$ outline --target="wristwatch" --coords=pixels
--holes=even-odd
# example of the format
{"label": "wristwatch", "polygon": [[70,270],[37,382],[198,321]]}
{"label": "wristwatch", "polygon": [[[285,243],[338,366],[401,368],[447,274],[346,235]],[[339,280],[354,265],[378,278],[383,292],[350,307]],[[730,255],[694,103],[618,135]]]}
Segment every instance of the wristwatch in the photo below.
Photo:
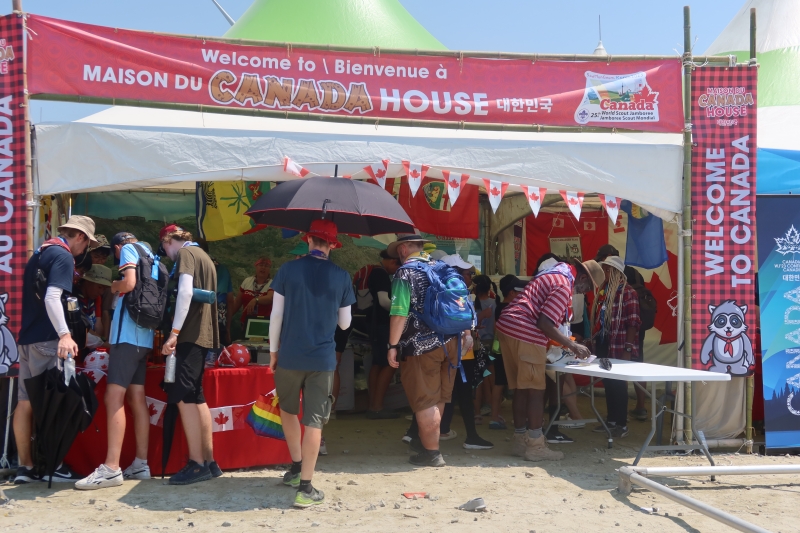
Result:
{"label": "wristwatch", "polygon": [[399,344],[387,344],[387,350],[395,349],[399,349]]}

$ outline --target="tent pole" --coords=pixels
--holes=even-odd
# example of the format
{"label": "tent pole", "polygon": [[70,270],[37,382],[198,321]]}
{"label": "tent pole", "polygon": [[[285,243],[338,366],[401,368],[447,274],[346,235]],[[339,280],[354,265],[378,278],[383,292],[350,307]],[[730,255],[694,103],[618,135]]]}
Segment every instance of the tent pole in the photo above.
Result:
{"label": "tent pole", "polygon": [[[753,428],[753,416],[754,382],[755,376],[751,375],[746,378],[746,451],[748,454],[752,454],[754,433]],[[756,33],[756,8],[751,8],[750,13],[750,57],[749,66],[753,67],[757,67]]]}
{"label": "tent pole", "polygon": [[[684,130],[683,203],[683,229],[682,233],[684,253],[683,258],[684,305],[683,320],[683,342],[684,366],[689,369],[692,365],[691,305],[692,297],[691,279],[692,273],[692,214],[691,195],[692,177],[691,173],[692,165],[691,105],[692,101],[691,92],[692,61],[691,38],[690,6],[684,6],[684,52],[683,56],[684,74],[684,106],[685,126]],[[685,421],[687,442],[693,442],[692,433],[694,418],[690,418]],[[684,407],[693,405],[691,387],[684,386]],[[696,414],[691,412],[692,417]]]}
{"label": "tent pole", "polygon": [[[684,287],[684,269],[682,268],[684,260],[684,248],[679,237],[677,249],[677,256],[679,268],[677,270],[677,289],[678,297],[676,309],[677,331],[677,367],[683,367],[684,341],[683,321],[685,300]],[[684,417],[680,416],[673,416],[673,432],[671,438],[681,443],[684,442]],[[680,413],[684,413],[684,387],[682,382],[676,383],[675,410]],[[680,235],[683,227],[683,215],[678,213],[676,221],[678,228],[678,235]]]}
{"label": "tent pole", "polygon": [[12,0],[12,11],[22,18],[23,30],[22,40],[23,54],[23,93],[24,93],[22,105],[24,112],[24,131],[25,139],[24,143],[25,159],[25,188],[26,210],[26,259],[30,257],[33,253],[34,241],[34,198],[32,182],[31,134],[31,128],[30,119],[27,74],[27,42],[25,36],[25,20],[23,16],[22,5],[22,0]]}

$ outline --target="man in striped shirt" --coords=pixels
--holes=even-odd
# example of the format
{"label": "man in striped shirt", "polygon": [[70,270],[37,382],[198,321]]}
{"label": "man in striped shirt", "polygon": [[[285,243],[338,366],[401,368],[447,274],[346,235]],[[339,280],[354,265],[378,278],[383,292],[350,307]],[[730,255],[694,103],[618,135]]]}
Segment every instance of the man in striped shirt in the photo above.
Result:
{"label": "man in striped shirt", "polygon": [[604,274],[597,262],[590,260],[583,263],[559,263],[537,274],[525,288],[502,312],[495,327],[500,346],[509,386],[514,392],[512,406],[514,417],[515,432],[511,455],[524,457],[528,461],[558,460],[563,458],[563,453],[549,449],[542,431],[545,388],[546,347],[549,340],[557,342],[571,351],[579,358],[587,358],[590,354],[587,347],[577,344],[558,328],[571,321],[572,293],[589,293],[604,282]]}

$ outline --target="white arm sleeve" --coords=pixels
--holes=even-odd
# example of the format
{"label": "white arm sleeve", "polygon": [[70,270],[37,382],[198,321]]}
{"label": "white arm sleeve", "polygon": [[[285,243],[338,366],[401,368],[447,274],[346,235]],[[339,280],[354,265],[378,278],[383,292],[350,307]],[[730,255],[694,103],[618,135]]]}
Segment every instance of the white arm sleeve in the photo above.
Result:
{"label": "white arm sleeve", "polygon": [[187,273],[182,273],[179,278],[178,285],[178,291],[176,299],[176,305],[175,314],[172,325],[173,329],[180,330],[184,324],[191,302],[193,294],[193,276]]}
{"label": "white arm sleeve", "polygon": [[69,329],[67,325],[63,307],[61,301],[62,289],[52,286],[48,286],[46,292],[44,303],[45,303],[46,311],[51,323],[56,331],[59,337],[69,333]]}
{"label": "white arm sleeve", "polygon": [[350,327],[352,317],[351,316],[351,306],[339,308],[338,315],[338,324],[341,329],[345,330]]}
{"label": "white arm sleeve", "polygon": [[388,295],[388,292],[384,291],[377,292],[380,306],[389,312],[391,308],[391,300]]}
{"label": "white arm sleeve", "polygon": [[285,300],[284,296],[276,292],[274,292],[272,307],[270,318],[269,337],[270,335],[270,352],[278,352],[280,345],[280,338],[282,326],[284,310]]}

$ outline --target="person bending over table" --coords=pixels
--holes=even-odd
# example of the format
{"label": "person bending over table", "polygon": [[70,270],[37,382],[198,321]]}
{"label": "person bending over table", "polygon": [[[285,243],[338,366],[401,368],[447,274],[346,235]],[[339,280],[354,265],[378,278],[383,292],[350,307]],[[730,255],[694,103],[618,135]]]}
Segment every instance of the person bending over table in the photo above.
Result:
{"label": "person bending over table", "polygon": [[[590,318],[592,325],[592,338],[586,343],[592,346],[597,357],[630,360],[638,357],[639,343],[639,330],[641,323],[637,293],[627,282],[624,272],[625,264],[619,256],[608,256],[601,264],[606,279],[593,304]],[[628,435],[627,419],[628,411],[628,386],[626,381],[619,380],[603,379],[606,395],[608,426],[613,438],[622,438]],[[594,432],[606,432],[602,424],[595,427]]]}

